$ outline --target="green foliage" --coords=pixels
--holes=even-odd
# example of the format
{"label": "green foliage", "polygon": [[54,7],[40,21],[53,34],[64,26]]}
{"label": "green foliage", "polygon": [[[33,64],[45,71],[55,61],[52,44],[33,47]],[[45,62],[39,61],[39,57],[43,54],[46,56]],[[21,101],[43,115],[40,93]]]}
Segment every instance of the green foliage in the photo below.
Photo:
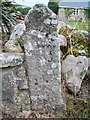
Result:
{"label": "green foliage", "polygon": [[13,27],[17,22],[17,21],[13,16],[12,17],[10,13],[12,13],[11,6],[12,6],[11,2],[3,2],[0,4],[2,9],[1,10],[1,17],[2,19],[0,19],[1,20],[2,20],[2,22],[1,26],[2,28],[2,32],[6,31],[6,33],[9,33],[9,35]]}
{"label": "green foliage", "polygon": [[16,11],[20,11],[23,15],[26,15],[31,8],[29,7],[24,7],[26,8],[18,7],[20,8],[16,8]]}
{"label": "green foliage", "polygon": [[86,9],[85,7],[84,12],[86,19],[89,19],[90,21],[90,7],[87,8]]}
{"label": "green foliage", "polygon": [[88,30],[90,33],[90,7],[89,7],[85,9],[84,8],[84,12],[86,20],[86,21],[88,24]]}
{"label": "green foliage", "polygon": [[89,108],[90,104],[90,98],[88,98],[81,100],[75,99],[75,101],[72,99],[66,99],[66,117],[69,118],[80,118],[80,120],[83,120],[84,118],[88,118],[86,119],[90,118],[90,112]]}
{"label": "green foliage", "polygon": [[68,16],[69,18],[70,16],[73,12],[73,9],[69,8],[65,8],[65,15],[68,20]]}
{"label": "green foliage", "polygon": [[73,109],[72,101],[67,101],[67,106],[66,107],[68,108],[65,108],[69,111]]}
{"label": "green foliage", "polygon": [[[77,30],[84,30],[88,31],[88,23],[86,22],[77,22],[79,23],[75,22],[69,21],[66,23],[71,26],[72,26],[72,23],[75,25]],[[77,23],[77,24],[76,25],[76,23]]]}
{"label": "green foliage", "polygon": [[56,2],[50,2],[49,1],[48,6],[55,14],[58,14],[58,8],[59,10],[58,3]]}
{"label": "green foliage", "polygon": [[71,33],[73,29],[69,29],[64,27],[61,27],[59,31],[60,32],[58,33],[64,35],[68,40],[68,35]]}
{"label": "green foliage", "polygon": [[[68,43],[67,47],[64,47],[60,49],[63,50],[62,52],[64,56],[64,58],[69,54],[71,54],[76,55],[74,56],[85,55],[88,57],[90,56],[88,49],[88,43],[89,45],[88,40],[88,35],[87,37],[85,36],[81,33],[75,32],[77,33],[73,33],[74,31],[75,30],[65,27],[61,27],[59,31],[59,35],[60,34],[64,35],[67,39],[67,43]],[[80,51],[85,51],[81,54],[80,55]],[[71,46],[72,48],[72,53],[71,52]],[[64,51],[66,52],[63,52]]]}
{"label": "green foliage", "polygon": [[85,48],[85,46],[84,45],[81,45],[77,46],[77,49],[82,50],[86,49]]}
{"label": "green foliage", "polygon": [[80,73],[80,76],[82,76],[86,74],[86,70],[83,69]]}
{"label": "green foliage", "polygon": [[83,43],[84,42],[84,38],[82,34],[78,33],[75,33],[71,35],[72,42],[75,43],[81,43],[79,42]]}

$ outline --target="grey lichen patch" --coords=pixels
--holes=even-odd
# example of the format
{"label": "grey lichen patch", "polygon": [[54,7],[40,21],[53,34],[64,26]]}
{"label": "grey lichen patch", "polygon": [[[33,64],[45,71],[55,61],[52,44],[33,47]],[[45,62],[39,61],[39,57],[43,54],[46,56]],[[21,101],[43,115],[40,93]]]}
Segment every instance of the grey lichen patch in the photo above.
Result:
{"label": "grey lichen patch", "polygon": [[45,65],[46,60],[43,58],[41,58],[40,63],[41,65]]}
{"label": "grey lichen patch", "polygon": [[52,70],[47,70],[47,74],[52,74]]}
{"label": "grey lichen patch", "polygon": [[57,64],[56,63],[52,63],[51,67],[53,68],[53,69],[57,67]]}

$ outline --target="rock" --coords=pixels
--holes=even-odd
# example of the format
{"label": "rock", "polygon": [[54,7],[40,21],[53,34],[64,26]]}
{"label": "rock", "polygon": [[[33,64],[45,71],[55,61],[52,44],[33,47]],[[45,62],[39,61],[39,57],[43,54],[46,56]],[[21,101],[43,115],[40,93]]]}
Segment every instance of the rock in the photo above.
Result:
{"label": "rock", "polygon": [[[39,38],[38,37],[38,32],[40,36],[41,36],[40,32],[37,31],[36,35],[35,33],[35,36],[27,33],[25,39],[25,50],[26,60],[28,67],[27,71],[28,73],[29,79],[29,83],[31,87],[29,88],[31,92],[31,96],[32,104],[33,109],[42,110],[43,110],[43,106],[48,110],[52,110],[52,105],[53,107],[53,109],[58,111],[59,110],[63,109],[65,107],[62,98],[60,88],[61,87],[60,80],[60,71],[61,73],[60,66],[60,61],[59,57],[60,51],[60,47],[58,43],[57,45],[57,39],[54,38],[56,37],[51,35],[47,36],[49,37],[45,42],[46,36],[44,39],[44,36]],[[47,108],[45,105],[43,104],[47,104]]]}
{"label": "rock", "polygon": [[0,54],[2,51],[2,28],[0,26]]}
{"label": "rock", "polygon": [[6,53],[7,52],[19,52],[17,53],[23,52],[23,51],[18,42],[13,40],[8,40],[10,41],[7,41],[4,47]]}
{"label": "rock", "polygon": [[[9,41],[7,41],[4,47],[5,51],[8,52],[23,52],[22,48],[21,48],[22,45],[23,47],[23,39],[20,37],[24,34],[25,30],[25,26],[24,22],[20,22],[22,23],[17,24],[14,28],[11,34]],[[20,45],[21,45],[21,46],[20,46]]]}
{"label": "rock", "polygon": [[[87,39],[88,41],[89,35],[88,31],[82,30],[75,30],[72,32],[72,36],[76,36],[74,35],[78,36],[77,35],[81,36],[84,42],[86,42],[87,41],[88,43]],[[78,38],[77,37],[77,39],[78,39]]]}
{"label": "rock", "polygon": [[17,24],[12,31],[10,38],[10,40],[16,40],[16,39],[21,37],[24,33],[26,29],[25,26],[24,22],[20,22],[22,23]]}
{"label": "rock", "polygon": [[62,98],[61,93],[61,72],[60,53],[60,44],[58,40],[58,37],[56,29],[57,27],[57,22],[56,16],[49,8],[44,5],[38,4],[40,5],[35,5],[32,10],[30,10],[26,17],[25,21],[26,29],[25,35],[24,39],[25,43],[24,45],[25,49],[26,62],[28,67],[27,66],[27,71],[29,78],[29,83],[30,87],[29,89],[31,97],[32,105],[32,109],[40,111],[43,111],[44,109],[50,112],[51,111],[59,111],[66,108]]}
{"label": "rock", "polygon": [[0,54],[2,51],[2,40],[0,40]]}
{"label": "rock", "polygon": [[[19,72],[19,68],[17,65],[16,67],[12,67],[4,68],[2,70],[2,91],[1,89],[2,93],[2,112],[5,114],[10,115],[15,117],[17,113],[21,111],[30,109],[30,100],[28,88],[27,81],[28,81],[27,76],[25,76],[22,78],[18,76],[17,77],[17,72]],[[21,67],[22,69],[22,66]]]}
{"label": "rock", "polygon": [[62,63],[62,73],[64,74],[66,81],[68,89],[72,91],[71,92],[75,93],[74,94],[78,93],[81,87],[81,84],[85,76],[88,69],[88,59],[84,56],[80,56],[76,57],[72,55],[68,55],[64,61]]}
{"label": "rock", "polygon": [[0,68],[2,68],[14,66],[21,65],[23,63],[24,59],[24,54],[22,53],[1,53],[0,56]]}
{"label": "rock", "polygon": [[16,104],[15,103],[14,96],[15,98],[15,90],[14,92],[15,86],[14,87],[15,80],[15,78],[12,67],[11,69],[2,69],[2,112],[8,115],[13,115],[19,111],[19,110]]}
{"label": "rock", "polygon": [[47,33],[51,33],[57,31],[57,16],[48,8],[44,5],[42,4],[37,4],[33,7],[34,8],[30,10],[27,15],[25,19],[26,31],[30,30],[31,29],[40,31],[44,32],[43,31]]}
{"label": "rock", "polygon": [[83,34],[82,35],[88,36],[89,32],[88,34],[88,31],[82,30],[74,30],[73,33]]}
{"label": "rock", "polygon": [[60,46],[67,46],[67,41],[66,37],[62,35],[58,35],[59,40],[58,40],[60,44]]}
{"label": "rock", "polygon": [[88,64],[90,67],[90,58],[88,58]]}
{"label": "rock", "polygon": [[79,54],[83,56],[86,54],[85,50],[78,50]]}

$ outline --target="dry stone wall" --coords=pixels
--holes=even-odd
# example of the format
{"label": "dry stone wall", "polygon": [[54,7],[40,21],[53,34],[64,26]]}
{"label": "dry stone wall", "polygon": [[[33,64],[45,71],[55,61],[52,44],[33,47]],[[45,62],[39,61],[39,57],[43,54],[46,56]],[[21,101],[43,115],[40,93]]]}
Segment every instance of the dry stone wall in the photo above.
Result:
{"label": "dry stone wall", "polygon": [[28,80],[28,75],[27,77],[25,66],[26,66],[24,60],[24,54],[22,53],[1,53],[0,56],[0,74],[2,74],[2,77],[0,78],[0,82],[2,82],[2,113],[9,114],[12,116],[13,116],[17,113],[24,110],[29,110],[30,108],[30,99],[29,95]]}
{"label": "dry stone wall", "polygon": [[[82,81],[88,69],[89,64],[88,60],[89,59],[84,56],[80,56],[76,57],[72,55],[68,55],[62,62],[62,66],[61,63],[61,55],[60,46],[67,46],[67,41],[65,37],[65,36],[57,34],[57,16],[48,8],[45,5],[39,4],[33,7],[28,13],[24,22],[19,24],[15,26],[10,37],[10,40],[6,42],[4,50],[4,52],[0,52],[0,112],[4,113],[5,115],[8,114],[12,116],[16,116],[17,113],[27,110],[28,111],[32,109],[33,110],[42,111],[42,112],[46,111],[50,112],[52,111],[61,112],[59,111],[65,109],[65,105],[63,101],[61,93],[62,93],[61,88],[61,71],[64,76],[64,80],[66,80],[66,82],[68,89],[72,91],[71,92],[75,94],[78,93],[81,87]],[[17,45],[16,46],[17,40],[18,39],[19,41]],[[86,34],[88,33],[84,31],[85,35]],[[21,50],[17,47],[20,46]],[[0,45],[1,47],[1,43],[0,41]],[[88,74],[89,75],[90,71]]]}
{"label": "dry stone wall", "polygon": [[[2,113],[9,114],[12,116],[16,115],[17,112],[28,110],[28,111],[32,109],[35,110],[42,111],[46,110],[50,112],[51,110],[58,111],[62,110],[65,106],[61,94],[61,71],[60,50],[60,42],[59,38],[57,34],[57,16],[48,8],[44,5],[40,4],[39,5],[35,5],[28,13],[24,22],[19,24],[15,26],[10,37],[10,40],[7,41],[4,47],[5,51],[1,53],[0,54],[0,72],[2,76],[0,76],[0,81],[2,88],[2,94],[1,98],[2,98],[1,102],[2,106]],[[23,49],[26,53],[20,53],[24,51],[18,49],[18,45],[19,45],[21,49],[21,45],[19,42],[16,46],[17,39],[21,40],[21,36],[22,36],[24,43]]]}

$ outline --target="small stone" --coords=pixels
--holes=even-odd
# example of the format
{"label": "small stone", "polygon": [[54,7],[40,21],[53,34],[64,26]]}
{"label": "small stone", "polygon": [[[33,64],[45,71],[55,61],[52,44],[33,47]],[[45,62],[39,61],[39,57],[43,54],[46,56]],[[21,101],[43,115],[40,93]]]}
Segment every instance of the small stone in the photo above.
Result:
{"label": "small stone", "polygon": [[66,37],[62,35],[58,35],[58,41],[61,47],[62,46],[67,46],[67,41]]}
{"label": "small stone", "polygon": [[5,51],[8,52],[16,52],[20,53],[24,51],[22,49],[19,44],[19,43],[13,40],[8,40],[10,41],[7,41],[4,47]]}
{"label": "small stone", "polygon": [[16,40],[16,39],[21,37],[24,33],[26,29],[24,22],[20,22],[22,23],[17,24],[14,28],[11,34],[10,39],[11,40]]}

